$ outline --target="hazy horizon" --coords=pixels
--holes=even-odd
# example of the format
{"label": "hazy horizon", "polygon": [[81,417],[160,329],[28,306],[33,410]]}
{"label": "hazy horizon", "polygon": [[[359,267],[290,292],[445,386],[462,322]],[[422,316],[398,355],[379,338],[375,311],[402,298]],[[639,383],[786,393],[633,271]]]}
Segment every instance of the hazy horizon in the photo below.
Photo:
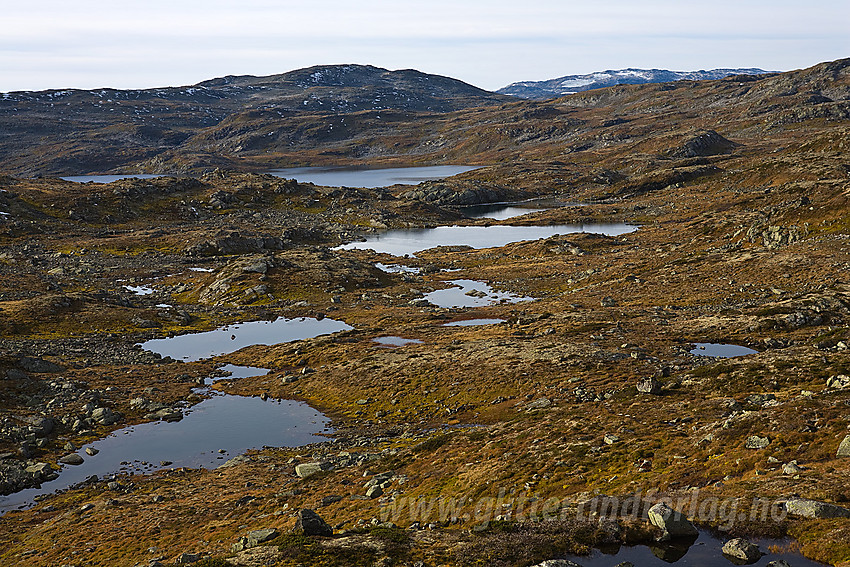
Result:
{"label": "hazy horizon", "polygon": [[687,71],[721,68],[757,68],[782,72],[850,56],[850,34],[846,33],[850,4],[844,0],[826,0],[810,7],[784,0],[716,1],[710,4],[688,5],[677,0],[601,0],[590,6],[580,2],[537,0],[521,3],[436,0],[428,4],[371,0],[355,4],[338,0],[324,0],[309,4],[248,0],[237,6],[222,0],[209,1],[200,6],[187,0],[150,0],[143,9],[122,3],[98,3],[88,0],[72,3],[49,0],[5,7],[5,30],[0,42],[0,92],[73,88],[149,88],[189,85],[225,75],[272,75],[317,65],[360,64],[392,69],[411,69],[452,77],[491,91],[519,81],[536,81],[613,69],[633,68]]}

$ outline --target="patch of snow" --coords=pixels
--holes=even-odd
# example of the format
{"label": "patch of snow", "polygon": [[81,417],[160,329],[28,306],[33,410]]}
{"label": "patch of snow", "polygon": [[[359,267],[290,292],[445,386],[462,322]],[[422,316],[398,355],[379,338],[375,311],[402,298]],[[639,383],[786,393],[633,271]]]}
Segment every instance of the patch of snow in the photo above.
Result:
{"label": "patch of snow", "polygon": [[575,88],[589,85],[594,83],[597,79],[587,78],[577,79],[563,81],[559,86],[566,88]]}
{"label": "patch of snow", "polygon": [[138,296],[143,296],[152,294],[155,290],[148,286],[130,286],[124,285],[123,288],[133,293]]}

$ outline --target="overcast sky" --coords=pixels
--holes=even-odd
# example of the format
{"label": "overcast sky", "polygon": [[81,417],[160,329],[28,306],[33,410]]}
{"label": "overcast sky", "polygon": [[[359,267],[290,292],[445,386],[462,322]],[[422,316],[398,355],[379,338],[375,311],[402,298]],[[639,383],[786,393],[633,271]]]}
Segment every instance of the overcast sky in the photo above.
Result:
{"label": "overcast sky", "polygon": [[106,87],[131,88],[186,85],[228,74],[268,75],[320,64],[359,63],[394,69],[411,68],[452,77],[493,90],[515,81],[544,79],[625,67],[691,70],[730,67],[759,67],[769,70],[789,70],[850,56],[850,0],[594,0],[300,0],[296,1],[248,0],[64,0],[8,1],[2,7],[3,32],[0,36],[0,91]]}

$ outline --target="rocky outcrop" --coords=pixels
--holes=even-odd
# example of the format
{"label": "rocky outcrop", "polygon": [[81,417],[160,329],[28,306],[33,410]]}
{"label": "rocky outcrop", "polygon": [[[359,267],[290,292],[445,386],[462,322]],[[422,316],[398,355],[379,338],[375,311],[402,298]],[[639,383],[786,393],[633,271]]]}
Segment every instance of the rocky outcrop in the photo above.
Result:
{"label": "rocky outcrop", "polygon": [[221,231],[209,239],[191,246],[186,249],[185,253],[190,256],[215,256],[265,252],[284,249],[286,242],[283,238],[265,234],[253,235],[243,235],[236,231],[229,232]]}
{"label": "rocky outcrop", "polygon": [[58,477],[49,464],[37,462],[27,463],[11,458],[9,454],[0,455],[0,495],[7,495],[28,488],[37,487],[42,483]]}
{"label": "rocky outcrop", "polygon": [[748,228],[747,235],[748,242],[755,243],[760,241],[767,249],[777,249],[795,243],[808,235],[809,229],[807,223],[800,227],[796,225],[792,225],[785,227],[777,225],[770,225],[766,227],[761,224]]}
{"label": "rocky outcrop", "polygon": [[785,508],[789,514],[810,518],[824,519],[825,518],[850,518],[850,509],[845,508],[836,505],[818,501],[805,499],[794,499],[786,501]]}
{"label": "rocky outcrop", "polygon": [[690,138],[680,146],[670,151],[669,156],[676,158],[683,158],[704,157],[728,153],[737,145],[713,130],[708,130],[699,133]]}
{"label": "rocky outcrop", "polygon": [[443,206],[464,206],[498,202],[509,200],[516,197],[513,191],[499,187],[468,186],[464,187],[458,187],[437,181],[429,181],[418,184],[416,188],[399,195],[402,199],[423,201],[427,203]]}

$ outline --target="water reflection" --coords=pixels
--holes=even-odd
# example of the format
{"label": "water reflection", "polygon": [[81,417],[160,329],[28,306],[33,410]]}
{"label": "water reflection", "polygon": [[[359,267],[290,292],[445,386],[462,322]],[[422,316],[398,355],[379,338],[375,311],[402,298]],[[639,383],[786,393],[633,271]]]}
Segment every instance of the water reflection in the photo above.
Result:
{"label": "water reflection", "polygon": [[279,318],[273,321],[256,321],[226,326],[212,331],[186,334],[168,338],[148,340],[140,345],[144,349],[179,360],[193,361],[234,352],[245,347],[255,345],[271,345],[316,337],[354,328],[343,322],[326,318],[319,320],[312,318],[289,319]]}
{"label": "water reflection", "polygon": [[597,224],[569,224],[542,226],[442,226],[430,229],[415,229],[391,230],[373,235],[360,242],[354,242],[337,247],[336,249],[368,249],[397,256],[411,255],[417,252],[440,246],[467,246],[477,249],[503,246],[515,242],[548,238],[558,235],[584,232],[614,236],[634,232],[638,227],[622,223],[601,223]]}
{"label": "water reflection", "polygon": [[366,169],[331,167],[310,167],[279,169],[271,170],[272,175],[289,179],[295,179],[299,182],[306,183],[313,183],[320,186],[372,188],[385,187],[398,184],[407,185],[415,185],[424,181],[437,180],[474,170],[480,168],[475,166],[442,165],[438,166]]}
{"label": "water reflection", "polygon": [[[665,542],[656,542],[646,546],[627,546],[608,548],[604,550],[595,550],[588,556],[571,556],[566,558],[584,567],[609,567],[627,561],[641,567],[662,567],[672,564],[682,567],[729,567],[733,561],[721,553],[722,546],[731,537],[721,538],[701,529],[696,539],[682,539]],[[796,567],[822,567],[823,564],[808,559],[796,552],[788,551],[787,541],[759,538],[749,540],[758,545],[762,552],[767,554],[751,565],[758,567],[766,566],[770,561],[784,560]]]}
{"label": "water reflection", "polygon": [[425,298],[433,305],[444,308],[481,307],[501,303],[516,303],[533,301],[533,298],[520,296],[512,293],[493,290],[486,282],[464,279],[445,282],[452,284],[452,288],[438,290],[425,294]]}

